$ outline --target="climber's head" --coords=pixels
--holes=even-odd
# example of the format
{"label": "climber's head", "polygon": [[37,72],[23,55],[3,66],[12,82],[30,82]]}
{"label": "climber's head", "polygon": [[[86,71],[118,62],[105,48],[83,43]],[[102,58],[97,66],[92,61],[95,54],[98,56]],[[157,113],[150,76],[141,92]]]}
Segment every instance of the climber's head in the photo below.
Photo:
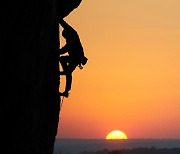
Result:
{"label": "climber's head", "polygon": [[73,38],[77,38],[78,34],[77,33],[74,29],[70,27],[71,28],[66,28],[62,31],[62,35],[65,39],[71,41],[69,40],[73,40]]}
{"label": "climber's head", "polygon": [[69,37],[68,36],[68,34],[67,30],[64,29],[62,32],[62,36],[65,38]]}
{"label": "climber's head", "polygon": [[72,34],[69,30],[65,29],[62,31],[62,35],[65,39],[69,40],[70,39],[71,41],[72,37]]}

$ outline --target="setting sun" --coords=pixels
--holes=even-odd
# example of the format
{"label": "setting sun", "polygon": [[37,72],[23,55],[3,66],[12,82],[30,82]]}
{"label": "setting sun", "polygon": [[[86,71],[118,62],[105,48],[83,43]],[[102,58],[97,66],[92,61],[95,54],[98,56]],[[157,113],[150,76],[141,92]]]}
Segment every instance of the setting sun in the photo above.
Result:
{"label": "setting sun", "polygon": [[108,134],[106,137],[107,140],[116,139],[127,139],[127,135],[123,132],[118,130],[113,130],[115,131],[112,131],[109,133]]}

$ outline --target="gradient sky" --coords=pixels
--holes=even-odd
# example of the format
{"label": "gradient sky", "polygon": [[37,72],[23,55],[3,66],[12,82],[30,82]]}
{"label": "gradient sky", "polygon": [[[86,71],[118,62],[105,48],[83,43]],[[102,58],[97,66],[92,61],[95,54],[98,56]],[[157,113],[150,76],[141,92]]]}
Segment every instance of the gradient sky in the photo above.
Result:
{"label": "gradient sky", "polygon": [[[64,19],[78,31],[84,48],[85,53],[89,60],[83,70],[76,69],[73,74],[73,83],[69,98],[64,99],[63,107],[60,114],[59,129],[57,137],[64,138],[99,138],[104,139],[107,134],[112,130],[117,129],[126,133],[129,138],[180,138],[180,43],[180,0],[83,0],[81,6]],[[63,77],[61,83],[65,82]],[[61,91],[64,89],[62,85]]]}

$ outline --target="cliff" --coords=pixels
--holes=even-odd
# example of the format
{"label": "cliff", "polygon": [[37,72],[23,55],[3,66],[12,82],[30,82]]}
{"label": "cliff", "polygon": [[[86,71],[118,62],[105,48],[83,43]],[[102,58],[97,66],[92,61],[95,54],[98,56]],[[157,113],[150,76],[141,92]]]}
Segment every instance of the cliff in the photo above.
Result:
{"label": "cliff", "polygon": [[0,92],[1,116],[1,141],[3,142],[1,150],[5,150],[5,154],[52,154],[53,152],[54,143],[59,119],[59,74],[58,76],[59,69],[58,54],[59,42],[58,5],[58,0],[32,0],[28,1],[20,0],[16,1],[10,0],[4,2],[5,4],[1,5],[1,11],[0,48],[0,86],[1,94]]}

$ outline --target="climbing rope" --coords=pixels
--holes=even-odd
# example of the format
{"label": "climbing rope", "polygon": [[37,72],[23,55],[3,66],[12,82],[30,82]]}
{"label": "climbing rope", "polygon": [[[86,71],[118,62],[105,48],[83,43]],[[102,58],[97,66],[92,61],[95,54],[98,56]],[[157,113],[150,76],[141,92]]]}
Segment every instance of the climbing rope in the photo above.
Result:
{"label": "climbing rope", "polygon": [[62,97],[61,106],[62,106],[64,100],[64,96]]}
{"label": "climbing rope", "polygon": [[61,113],[63,103],[64,101],[64,96],[62,96],[62,100],[60,95],[60,97],[60,111]]}

